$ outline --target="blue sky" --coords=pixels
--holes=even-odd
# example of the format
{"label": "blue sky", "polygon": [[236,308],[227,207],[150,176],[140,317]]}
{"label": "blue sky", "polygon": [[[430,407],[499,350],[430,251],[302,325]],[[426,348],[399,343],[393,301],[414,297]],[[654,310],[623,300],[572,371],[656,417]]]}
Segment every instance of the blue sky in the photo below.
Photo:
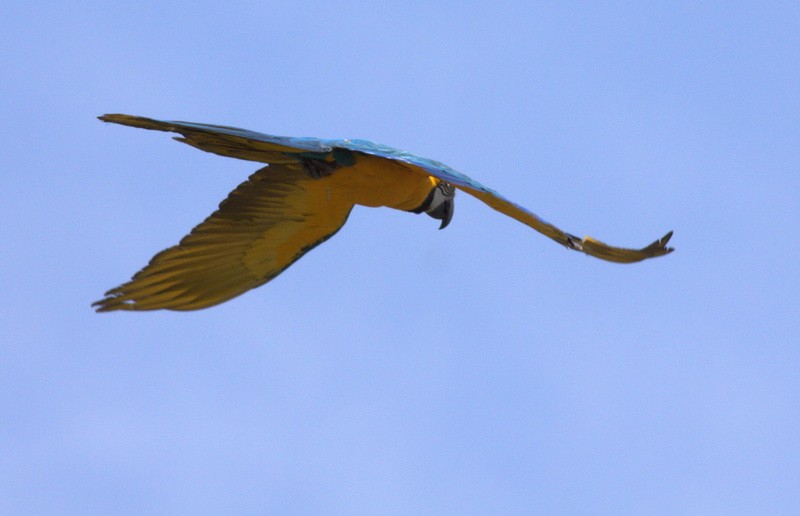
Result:
{"label": "blue sky", "polygon": [[[0,123],[4,252],[0,254],[0,513],[577,513],[797,513],[800,509],[800,247],[796,233],[800,210],[800,3],[692,2],[482,3],[412,2],[247,2],[11,3],[0,18]],[[281,135],[370,139],[445,162],[571,232],[626,246],[643,246],[672,228],[675,254],[624,267],[572,253],[462,193],[450,228],[438,232],[436,221],[386,209],[356,209],[342,231],[269,284],[216,308],[190,313],[95,314],[88,305],[143,266],[155,252],[174,244],[257,166],[204,153],[157,133],[103,124],[94,117],[110,112],[231,125]]]}

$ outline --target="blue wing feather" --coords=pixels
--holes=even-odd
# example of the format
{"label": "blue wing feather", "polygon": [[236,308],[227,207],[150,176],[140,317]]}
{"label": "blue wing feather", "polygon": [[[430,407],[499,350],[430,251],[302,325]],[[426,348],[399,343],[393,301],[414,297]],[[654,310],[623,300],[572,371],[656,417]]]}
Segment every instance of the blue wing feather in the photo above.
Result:
{"label": "blue wing feather", "polygon": [[224,135],[247,140],[267,143],[296,150],[300,155],[306,152],[327,153],[337,147],[399,161],[418,167],[435,176],[456,186],[468,188],[499,196],[499,194],[465,175],[440,162],[415,155],[405,151],[363,139],[322,139],[310,137],[296,137],[276,136],[234,127],[181,121],[164,121],[127,115],[105,115],[99,118],[106,121],[144,128],[178,132],[182,129],[210,134]]}
{"label": "blue wing feather", "polygon": [[274,144],[284,147],[291,147],[299,151],[322,153],[330,152],[337,147],[404,162],[421,168],[433,175],[456,186],[470,188],[501,197],[498,193],[463,174],[440,162],[415,155],[405,151],[364,139],[322,139],[310,137],[290,137],[270,135],[258,132],[233,127],[180,121],[164,122],[172,126],[212,133],[218,133],[240,138]]}
{"label": "blue wing feather", "polygon": [[289,137],[269,135],[254,131],[226,126],[178,121],[170,121],[165,123],[178,128],[183,128],[210,133],[222,134],[234,137],[274,144],[284,147],[291,147],[301,151],[316,152],[326,153],[331,151],[336,140],[328,140],[306,137]]}

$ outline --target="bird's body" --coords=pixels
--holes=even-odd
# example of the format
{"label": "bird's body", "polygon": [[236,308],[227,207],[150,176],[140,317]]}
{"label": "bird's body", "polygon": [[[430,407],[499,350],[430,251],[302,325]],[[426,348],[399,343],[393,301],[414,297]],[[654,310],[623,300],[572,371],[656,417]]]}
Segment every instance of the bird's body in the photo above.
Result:
{"label": "bird's body", "polygon": [[[438,182],[430,176],[422,178],[415,174],[410,174],[401,164],[370,155],[363,155],[351,166],[341,168],[321,179],[302,180],[306,188],[323,190],[327,199],[341,197],[341,202],[372,207],[388,207],[409,212],[419,207]],[[314,184],[316,180],[319,184]]]}
{"label": "bird's body", "polygon": [[127,283],[106,293],[106,297],[94,304],[98,311],[171,309],[176,310],[194,310],[221,303],[269,281],[311,249],[328,239],[340,229],[354,206],[387,207],[417,213],[425,212],[442,221],[442,228],[448,224],[453,214],[454,187],[466,191],[498,210],[528,225],[566,246],[606,260],[627,263],[662,255],[672,251],[665,245],[672,233],[640,250],[611,247],[591,238],[581,239],[562,231],[489,189],[443,164],[365,140],[329,140],[272,136],[230,127],[182,122],[167,122],[127,115],[104,115],[101,120],[148,129],[181,133],[178,140],[208,152],[268,164],[234,190],[215,213],[198,226],[177,245],[159,253]]}

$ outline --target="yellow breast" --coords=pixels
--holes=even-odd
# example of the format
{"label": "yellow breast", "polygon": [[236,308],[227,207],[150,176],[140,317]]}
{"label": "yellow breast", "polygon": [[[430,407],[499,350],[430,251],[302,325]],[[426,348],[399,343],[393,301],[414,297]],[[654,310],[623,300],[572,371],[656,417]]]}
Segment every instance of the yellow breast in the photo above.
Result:
{"label": "yellow breast", "polygon": [[385,206],[401,210],[412,210],[418,208],[424,201],[438,180],[412,167],[399,162],[369,155],[359,154],[354,165],[338,169],[332,174],[318,181],[323,183],[329,202],[349,202],[371,207]]}

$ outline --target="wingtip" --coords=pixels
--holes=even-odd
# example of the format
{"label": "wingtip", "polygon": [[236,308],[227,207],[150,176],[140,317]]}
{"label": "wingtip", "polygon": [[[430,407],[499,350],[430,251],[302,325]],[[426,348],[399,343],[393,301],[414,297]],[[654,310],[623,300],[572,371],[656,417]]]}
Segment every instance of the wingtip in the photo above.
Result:
{"label": "wingtip", "polygon": [[109,296],[104,299],[93,302],[91,306],[95,311],[97,313],[104,313],[116,311],[128,311],[137,309],[133,303],[122,301],[113,296]]}
{"label": "wingtip", "polygon": [[644,248],[638,249],[630,249],[611,246],[593,238],[589,237],[585,237],[582,241],[579,250],[589,255],[608,261],[620,263],[632,263],[669,254],[675,249],[666,245],[674,233],[670,231],[665,235]]}
{"label": "wingtip", "polygon": [[133,118],[129,115],[119,114],[104,114],[97,117],[100,121],[111,123],[120,123],[127,118]]}
{"label": "wingtip", "polygon": [[641,250],[646,255],[641,259],[651,258],[665,255],[673,252],[675,248],[666,246],[667,244],[673,236],[673,231],[671,230],[662,237]]}
{"label": "wingtip", "polygon": [[107,297],[103,299],[96,301],[91,304],[92,309],[94,309],[96,313],[101,313],[116,310],[110,302],[112,298]]}
{"label": "wingtip", "polygon": [[153,130],[166,131],[171,131],[175,128],[169,123],[145,117],[123,114],[105,114],[97,117],[100,121],[133,127]]}
{"label": "wingtip", "polygon": [[673,252],[675,249],[666,245],[670,240],[673,235],[673,231],[671,230],[658,240],[657,240],[645,249],[659,250],[662,251],[662,254],[667,254]]}
{"label": "wingtip", "polygon": [[99,300],[101,301],[96,301],[91,304],[91,308],[97,313],[101,313],[105,312],[110,311],[110,309],[106,307],[106,305],[105,300]]}

